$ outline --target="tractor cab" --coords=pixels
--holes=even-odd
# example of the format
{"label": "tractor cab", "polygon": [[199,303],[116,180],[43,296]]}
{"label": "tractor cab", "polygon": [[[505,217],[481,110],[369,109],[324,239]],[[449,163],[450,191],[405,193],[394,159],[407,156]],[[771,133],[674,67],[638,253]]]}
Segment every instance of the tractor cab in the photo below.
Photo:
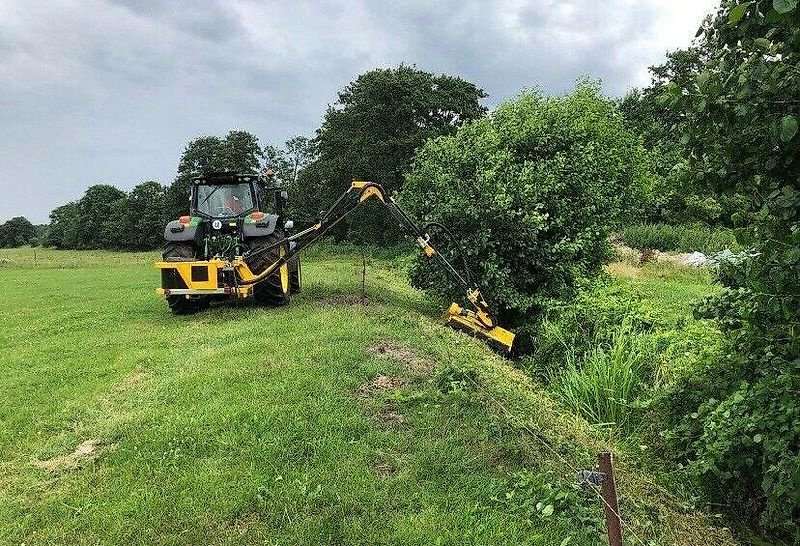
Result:
{"label": "tractor cab", "polygon": [[[190,185],[190,203],[191,215],[207,219],[229,219],[243,217],[255,211],[265,212],[272,212],[281,215],[286,194],[273,185],[269,176],[266,180],[256,175],[247,175],[227,173],[214,173],[193,178]],[[274,199],[270,199],[269,190],[274,190]]]}

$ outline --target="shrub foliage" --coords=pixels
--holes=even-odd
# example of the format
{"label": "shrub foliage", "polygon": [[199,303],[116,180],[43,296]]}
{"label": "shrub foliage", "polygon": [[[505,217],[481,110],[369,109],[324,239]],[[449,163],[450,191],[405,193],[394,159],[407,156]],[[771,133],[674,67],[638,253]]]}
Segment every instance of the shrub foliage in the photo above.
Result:
{"label": "shrub foliage", "polygon": [[800,334],[800,176],[798,121],[800,117],[800,80],[797,76],[800,58],[800,11],[795,0],[774,0],[770,2],[737,2],[726,0],[702,29],[701,45],[708,57],[693,79],[667,84],[665,99],[686,117],[685,135],[692,171],[699,181],[721,194],[741,193],[754,212],[752,258],[728,266],[720,277],[726,289],[700,306],[701,315],[716,319],[727,338],[727,356],[676,390],[671,408],[690,408],[691,413],[676,414],[668,436],[679,456],[710,491],[744,517],[756,516],[764,527],[776,533],[797,538],[797,522],[800,517]]}
{"label": "shrub foliage", "polygon": [[[598,86],[582,81],[571,94],[561,97],[545,97],[531,90],[499,106],[492,116],[463,125],[454,135],[429,140],[417,153],[399,200],[423,222],[439,222],[449,227],[462,247],[471,272],[505,322],[516,325],[533,320],[555,302],[574,296],[577,280],[595,276],[609,255],[606,237],[635,197],[644,175],[641,167],[642,149],[637,139],[625,129],[615,105],[600,95]],[[433,265],[420,259],[412,269],[412,283],[446,297],[464,296],[455,284]],[[448,242],[441,236],[435,241],[445,248]]]}

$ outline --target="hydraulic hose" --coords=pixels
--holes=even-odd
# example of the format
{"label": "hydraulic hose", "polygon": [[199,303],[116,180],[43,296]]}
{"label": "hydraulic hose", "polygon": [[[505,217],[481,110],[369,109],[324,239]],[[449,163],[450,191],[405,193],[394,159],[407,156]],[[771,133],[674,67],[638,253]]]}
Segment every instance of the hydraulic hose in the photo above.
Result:
{"label": "hydraulic hose", "polygon": [[463,270],[467,281],[471,288],[475,286],[472,275],[467,262],[463,248],[451,231],[444,225],[438,222],[429,222],[424,226],[423,231],[428,233],[430,227],[434,227],[444,232],[457,252],[463,266]]}

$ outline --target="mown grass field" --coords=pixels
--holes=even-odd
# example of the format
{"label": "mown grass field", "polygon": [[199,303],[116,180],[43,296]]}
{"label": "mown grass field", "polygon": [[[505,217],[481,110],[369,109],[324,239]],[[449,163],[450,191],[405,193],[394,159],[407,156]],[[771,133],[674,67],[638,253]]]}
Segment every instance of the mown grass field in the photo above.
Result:
{"label": "mown grass field", "polygon": [[[436,325],[439,306],[408,286],[402,274],[376,259],[367,268],[367,303],[360,303],[360,257],[319,251],[304,262],[305,288],[288,307],[267,310],[246,305],[218,307],[190,317],[173,317],[154,290],[159,278],[151,264],[157,255],[54,251],[19,249],[0,251],[0,282],[3,286],[0,343],[0,544],[602,544],[598,532],[583,532],[570,513],[537,514],[535,503],[542,490],[520,485],[519,475],[551,476],[553,484],[571,493],[572,469],[591,467],[597,451],[610,448],[618,454],[622,508],[639,536],[656,544],[732,544],[727,531],[711,527],[701,513],[683,513],[678,502],[637,467],[636,454],[603,440],[583,420],[563,410],[529,378],[476,341]],[[589,493],[576,498],[599,519],[599,501]],[[653,289],[679,295],[655,275]],[[701,278],[690,292],[703,290]]]}

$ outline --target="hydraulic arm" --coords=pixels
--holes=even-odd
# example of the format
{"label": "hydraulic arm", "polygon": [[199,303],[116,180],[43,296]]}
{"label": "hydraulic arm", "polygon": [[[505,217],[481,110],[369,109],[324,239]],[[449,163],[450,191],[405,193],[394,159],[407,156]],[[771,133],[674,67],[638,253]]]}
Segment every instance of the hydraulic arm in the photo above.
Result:
{"label": "hydraulic arm", "polygon": [[510,353],[514,339],[513,333],[497,325],[488,305],[477,286],[470,285],[448,260],[431,245],[429,235],[421,230],[410,217],[379,184],[365,181],[354,181],[349,188],[331,207],[314,226],[288,237],[288,241],[295,242],[292,249],[276,263],[260,274],[248,280],[244,275],[244,283],[255,282],[264,277],[320,238],[350,212],[369,199],[373,198],[384,204],[392,216],[409,235],[413,237],[425,256],[436,261],[462,289],[472,309],[466,309],[455,303],[451,303],[444,316],[445,324],[483,338],[502,351]]}

